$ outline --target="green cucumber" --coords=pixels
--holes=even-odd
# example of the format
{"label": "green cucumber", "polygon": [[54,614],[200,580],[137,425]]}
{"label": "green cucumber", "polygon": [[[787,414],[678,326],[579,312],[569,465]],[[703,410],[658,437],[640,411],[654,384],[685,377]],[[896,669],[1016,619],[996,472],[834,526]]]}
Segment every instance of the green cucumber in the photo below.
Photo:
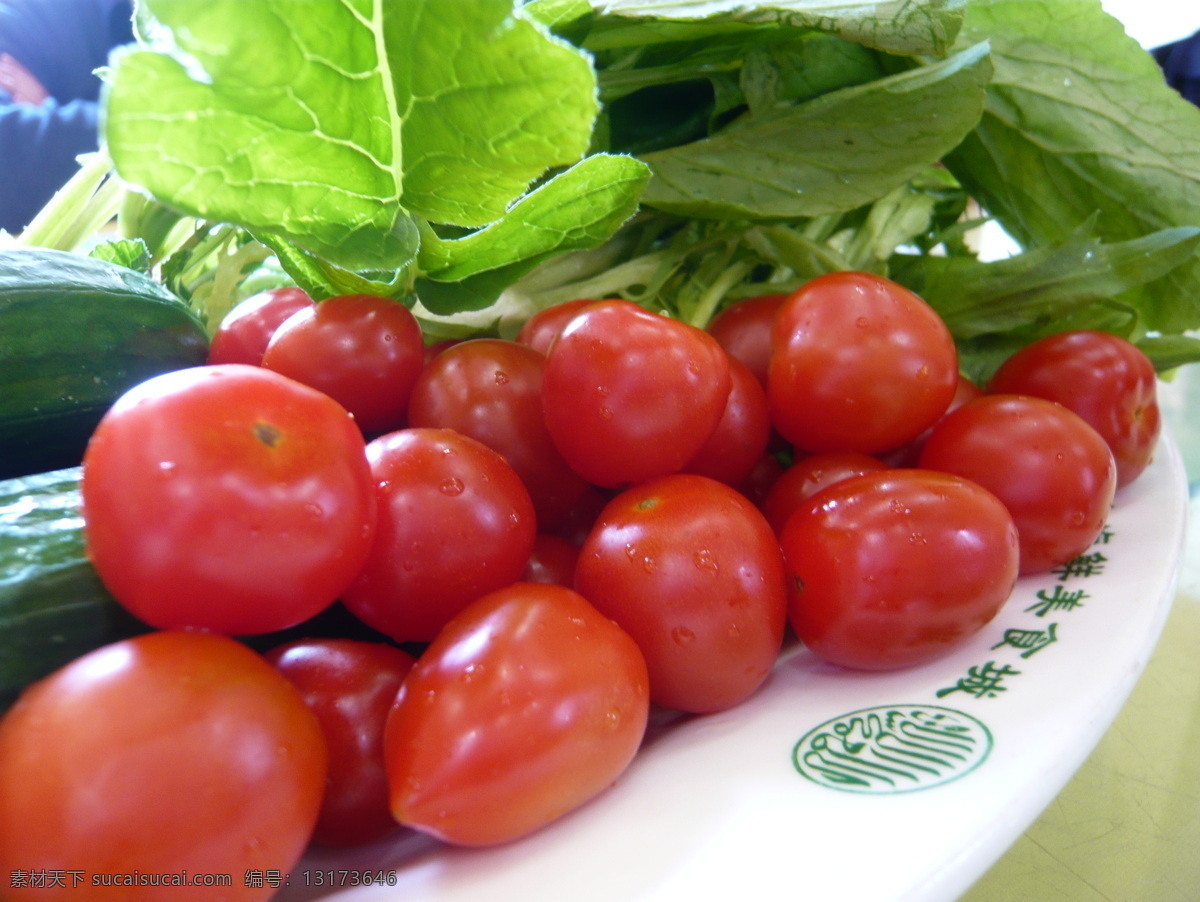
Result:
{"label": "green cucumber", "polygon": [[202,321],[185,303],[147,275],[108,262],[62,251],[34,248],[0,250],[0,479],[50,471],[79,464],[92,431],[105,411],[124,392],[153,375],[205,363],[209,341]]}
{"label": "green cucumber", "polygon": [[0,482],[0,709],[7,706],[25,685],[39,679],[81,654],[105,644],[147,631],[148,627],[129,614],[106,590],[85,555],[79,488],[80,468],[76,467]]}

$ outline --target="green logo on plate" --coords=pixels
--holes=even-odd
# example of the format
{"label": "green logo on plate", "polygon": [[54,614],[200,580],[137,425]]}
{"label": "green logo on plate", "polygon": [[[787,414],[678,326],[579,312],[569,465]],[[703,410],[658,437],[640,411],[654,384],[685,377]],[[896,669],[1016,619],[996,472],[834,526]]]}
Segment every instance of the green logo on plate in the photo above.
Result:
{"label": "green logo on plate", "polygon": [[949,708],[926,705],[895,705],[862,709],[825,722],[806,734],[793,749],[793,763],[801,775],[818,784],[841,791],[872,794],[891,794],[926,789],[952,781],[976,768],[987,756],[992,746],[991,734],[983,723],[968,714]]}

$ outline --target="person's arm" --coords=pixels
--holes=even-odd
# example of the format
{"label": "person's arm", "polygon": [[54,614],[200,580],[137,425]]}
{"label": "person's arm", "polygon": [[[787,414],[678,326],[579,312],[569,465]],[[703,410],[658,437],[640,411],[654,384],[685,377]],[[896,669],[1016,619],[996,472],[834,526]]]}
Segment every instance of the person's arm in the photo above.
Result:
{"label": "person's arm", "polygon": [[0,107],[0,228],[14,234],[21,231],[51,197],[78,169],[77,156],[96,150],[98,143],[97,117],[98,103],[86,101],[74,101],[61,105],[49,98],[40,106],[13,104]]}
{"label": "person's arm", "polygon": [[1155,48],[1152,52],[1154,57],[1162,69],[1167,83],[1190,101],[1200,105],[1200,31],[1192,36],[1170,44]]}

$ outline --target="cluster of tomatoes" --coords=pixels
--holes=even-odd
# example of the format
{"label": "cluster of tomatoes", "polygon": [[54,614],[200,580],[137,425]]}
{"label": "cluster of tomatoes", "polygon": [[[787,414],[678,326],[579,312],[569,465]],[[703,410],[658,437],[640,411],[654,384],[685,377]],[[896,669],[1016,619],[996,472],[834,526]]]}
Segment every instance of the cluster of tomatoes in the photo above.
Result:
{"label": "cluster of tomatoes", "polygon": [[[822,276],[792,294],[736,302],[701,330],[621,300],[580,300],[538,312],[512,341],[486,337],[428,348],[409,309],[386,299],[351,295],[314,304],[296,288],[266,292],[235,309],[214,337],[209,365],[151,379],[119,399],[93,434],[81,484],[88,554],[113,596],[156,631],[96,651],[29,689],[0,726],[0,863],[7,867],[217,871],[288,869],[309,842],[356,845],[408,826],[462,846],[508,842],[552,821],[609,787],[637,753],[653,706],[699,715],[731,708],[762,687],[790,629],[814,654],[841,666],[879,670],[916,665],[942,655],[990,621],[1022,575],[1052,568],[1083,552],[1099,533],[1117,490],[1144,470],[1159,434],[1153,366],[1130,342],[1099,332],[1066,333],[1026,346],[982,389],[960,377],[955,342],[933,310],[901,285],[863,272]],[[337,603],[380,638],[292,640],[260,655],[232,637],[262,636],[304,623]],[[234,882],[239,898],[270,893]]]}

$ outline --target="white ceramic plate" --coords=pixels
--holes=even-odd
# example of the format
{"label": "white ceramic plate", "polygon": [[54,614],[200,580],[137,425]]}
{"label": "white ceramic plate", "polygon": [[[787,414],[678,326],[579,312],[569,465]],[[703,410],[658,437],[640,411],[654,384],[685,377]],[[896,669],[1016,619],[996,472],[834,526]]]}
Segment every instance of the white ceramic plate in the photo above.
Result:
{"label": "white ceramic plate", "polygon": [[288,875],[267,875],[283,887],[278,900],[336,899],[341,902],[520,899],[524,902],[835,898],[932,902],[954,899],[991,866],[1058,793],[1113,720],[1151,654],[1174,596],[1185,531],[1188,486],[1175,443],[1165,436],[1154,462],[1139,480],[1119,493],[1107,529],[1090,551],[1059,572],[1023,579],[994,622],[952,656],[921,668],[885,675],[853,673],[819,663],[801,647],[788,648],[765,687],[745,704],[722,714],[657,724],[637,760],[613,788],[578,811],[520,842],[485,850],[452,849],[411,833],[349,853],[312,852]]}

